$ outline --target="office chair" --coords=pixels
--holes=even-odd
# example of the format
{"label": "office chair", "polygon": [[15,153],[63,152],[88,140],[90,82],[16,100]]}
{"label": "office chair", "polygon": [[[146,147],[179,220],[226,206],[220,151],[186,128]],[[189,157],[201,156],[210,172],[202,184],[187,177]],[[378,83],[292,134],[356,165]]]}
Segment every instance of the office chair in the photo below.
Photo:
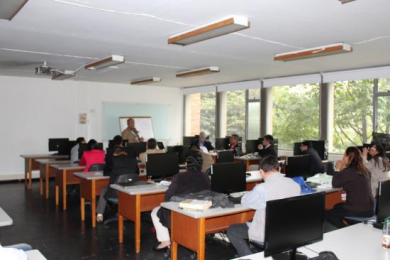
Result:
{"label": "office chair", "polygon": [[93,164],[89,169],[89,171],[103,171],[105,166],[104,164]]}
{"label": "office chair", "polygon": [[[114,180],[114,184],[125,185],[131,185],[139,180],[139,175],[136,173],[127,173],[129,174],[124,174],[120,175]],[[118,197],[108,197],[107,200],[107,204],[113,207],[118,205]],[[107,225],[113,222],[119,221],[118,220],[118,211],[115,216],[104,221],[104,225]]]}

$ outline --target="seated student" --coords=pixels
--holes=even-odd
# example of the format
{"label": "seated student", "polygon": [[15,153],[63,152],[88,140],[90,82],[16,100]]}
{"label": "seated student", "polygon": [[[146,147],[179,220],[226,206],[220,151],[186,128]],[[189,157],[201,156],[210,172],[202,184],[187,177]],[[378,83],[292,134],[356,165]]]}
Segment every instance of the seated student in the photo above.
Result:
{"label": "seated student", "polygon": [[291,179],[286,177],[280,173],[280,167],[276,157],[274,156],[267,156],[260,161],[260,171],[261,175],[264,180],[264,183],[258,185],[251,191],[245,194],[241,200],[241,204],[245,207],[251,208],[256,210],[253,219],[251,223],[236,224],[232,225],[228,228],[227,234],[230,241],[235,248],[239,256],[243,256],[251,254],[251,252],[248,240],[251,240],[256,243],[263,244],[264,242],[265,224],[265,210],[267,201],[286,198],[300,195],[301,191],[300,186]]}
{"label": "seated student", "polygon": [[105,160],[104,171],[104,175],[108,176],[111,174],[112,166],[112,160],[114,151],[119,147],[123,147],[122,143],[123,141],[122,137],[119,135],[117,135],[113,137],[111,144],[112,145],[108,147],[106,151]]}
{"label": "seated student", "polygon": [[[171,184],[165,194],[165,201],[169,201],[172,196],[198,192],[205,190],[210,190],[210,181],[208,176],[201,172],[202,164],[202,159],[198,152],[196,153],[192,153],[187,158],[187,172],[179,173],[173,177]],[[153,250],[163,250],[169,248],[170,244],[170,237],[168,228],[170,227],[170,214],[169,210],[161,208],[159,205],[151,213],[152,220],[156,231],[156,236],[159,243]]]}
{"label": "seated student", "polygon": [[346,193],[346,202],[338,204],[331,210],[326,212],[326,219],[332,224],[339,228],[345,226],[344,217],[348,216],[355,217],[371,217],[374,213],[374,199],[371,191],[370,178],[370,174],[365,166],[359,149],[355,147],[349,147],[346,150],[342,160],[339,160],[336,164],[336,171],[333,176],[332,185],[335,188],[342,188]]}
{"label": "seated student", "polygon": [[[390,171],[389,173],[390,168],[389,159],[386,157],[385,152],[382,146],[377,144],[373,144],[369,149],[363,148],[362,156],[366,167],[369,171],[371,175],[371,187],[373,196],[376,197],[379,183],[380,182],[386,181],[390,179]],[[368,155],[370,155],[370,160],[368,160]]]}
{"label": "seated student", "polygon": [[239,144],[239,136],[236,134],[232,134],[229,139],[229,149],[233,151],[235,157],[236,156],[241,156],[242,154],[242,150]]}
{"label": "seated student", "polygon": [[317,151],[312,147],[310,145],[309,141],[305,141],[301,143],[300,148],[300,149],[303,153],[311,156],[310,163],[310,173],[312,176],[318,173],[323,173],[325,172],[324,167],[322,163],[322,160],[319,155]]}
{"label": "seated student", "polygon": [[80,144],[85,144],[86,142],[84,137],[78,137],[76,140],[76,144],[71,148],[70,155],[70,160],[72,163],[80,161],[79,160],[79,152]]}
{"label": "seated student", "polygon": [[205,132],[201,131],[199,135],[199,144],[200,148],[205,147],[203,148],[207,150],[205,151],[208,152],[212,150],[214,150],[214,148],[210,141],[209,141],[207,136],[206,136]]}
{"label": "seated student", "polygon": [[276,153],[274,149],[273,143],[274,139],[272,136],[273,135],[266,135],[263,137],[263,141],[261,145],[260,143],[258,146],[258,153],[261,158],[265,157],[269,155],[277,157]]}
{"label": "seated student", "polygon": [[146,163],[148,157],[146,157],[150,154],[154,154],[165,153],[165,149],[162,149],[162,150],[157,147],[157,143],[156,139],[152,138],[149,138],[147,142],[147,147],[146,152],[140,154],[139,157],[139,158],[142,163]]}
{"label": "seated student", "polygon": [[[125,174],[139,174],[137,160],[134,156],[127,154],[122,145],[118,145],[118,141],[113,151],[110,162],[111,167],[109,169],[109,173],[104,174],[110,176],[110,184],[115,184],[119,176]],[[102,190],[100,194],[96,210],[97,214],[97,222],[102,222],[108,199],[117,197],[117,191],[116,191],[108,186]]]}
{"label": "seated student", "polygon": [[87,146],[88,150],[83,152],[83,154],[79,164],[81,166],[85,166],[84,172],[85,172],[89,171],[90,167],[95,164],[103,164],[105,163],[104,158],[105,158],[105,154],[103,150],[99,149],[97,145],[98,144],[96,140],[92,139],[88,142]]}

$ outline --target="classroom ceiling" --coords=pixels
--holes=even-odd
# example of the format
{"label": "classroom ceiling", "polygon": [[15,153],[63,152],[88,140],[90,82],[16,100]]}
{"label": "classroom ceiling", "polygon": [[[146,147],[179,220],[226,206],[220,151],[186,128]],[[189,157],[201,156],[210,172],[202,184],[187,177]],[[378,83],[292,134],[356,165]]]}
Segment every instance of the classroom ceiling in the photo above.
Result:
{"label": "classroom ceiling", "polygon": [[[0,75],[7,75],[46,78],[34,75],[34,67],[46,61],[50,66],[64,70],[77,70],[88,62],[114,54],[123,55],[127,63],[97,71],[80,70],[74,80],[125,83],[133,79],[157,75],[163,79],[158,86],[187,87],[283,76],[386,65],[390,64],[390,0],[357,0],[343,5],[337,0],[188,0],[30,0],[12,21],[0,20]],[[240,15],[249,17],[251,27],[242,31],[187,46],[167,45],[168,36],[226,17],[230,15]],[[289,62],[276,62],[272,60],[274,54],[330,44],[339,42],[352,44],[352,53]],[[175,72],[203,66],[220,66],[220,73],[188,78],[175,78]]]}

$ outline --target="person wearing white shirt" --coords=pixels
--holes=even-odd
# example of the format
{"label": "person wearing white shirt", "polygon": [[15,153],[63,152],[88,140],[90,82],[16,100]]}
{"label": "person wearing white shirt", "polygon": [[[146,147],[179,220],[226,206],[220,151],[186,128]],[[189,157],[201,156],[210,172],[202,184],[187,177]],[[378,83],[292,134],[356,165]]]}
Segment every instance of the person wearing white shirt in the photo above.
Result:
{"label": "person wearing white shirt", "polygon": [[70,160],[72,163],[80,161],[79,160],[79,154],[80,144],[85,144],[86,142],[84,137],[78,137],[76,140],[76,144],[71,148],[70,155]]}
{"label": "person wearing white shirt", "polygon": [[260,172],[263,179],[264,183],[258,185],[251,191],[247,193],[242,197],[241,202],[242,206],[256,210],[252,222],[248,223],[231,225],[228,229],[227,234],[231,243],[235,248],[239,257],[252,254],[249,244],[249,240],[259,244],[264,244],[265,222],[265,216],[266,202],[272,200],[280,199],[297,196],[301,194],[301,190],[299,185],[291,179],[286,177],[280,173],[280,167],[276,156],[268,156],[260,161]]}
{"label": "person wearing white shirt", "polygon": [[[378,189],[379,183],[386,181],[390,179],[390,163],[388,159],[385,154],[385,152],[382,146],[377,144],[373,144],[370,148],[363,148],[362,155],[364,162],[364,164],[369,171],[371,175],[371,187],[373,196],[376,197]],[[368,160],[368,155],[370,155],[370,160]]]}

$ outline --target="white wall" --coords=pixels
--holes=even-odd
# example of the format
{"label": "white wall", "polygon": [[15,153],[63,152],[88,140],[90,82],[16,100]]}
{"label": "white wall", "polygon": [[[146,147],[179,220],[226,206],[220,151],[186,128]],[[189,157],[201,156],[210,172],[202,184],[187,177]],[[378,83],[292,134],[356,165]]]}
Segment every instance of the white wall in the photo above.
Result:
{"label": "white wall", "polygon": [[[44,153],[48,152],[48,138],[57,137],[68,137],[73,139],[79,136],[101,140],[103,135],[102,110],[102,102],[120,102],[166,104],[170,106],[171,112],[167,123],[172,128],[173,134],[169,136],[171,144],[181,143],[183,120],[183,97],[179,88],[174,88],[147,86],[133,86],[122,84],[69,81],[54,81],[44,78],[31,78],[0,76],[0,180],[22,178],[24,173],[23,159],[19,156],[23,154]],[[88,119],[88,124],[79,124],[79,113],[87,113]]]}

